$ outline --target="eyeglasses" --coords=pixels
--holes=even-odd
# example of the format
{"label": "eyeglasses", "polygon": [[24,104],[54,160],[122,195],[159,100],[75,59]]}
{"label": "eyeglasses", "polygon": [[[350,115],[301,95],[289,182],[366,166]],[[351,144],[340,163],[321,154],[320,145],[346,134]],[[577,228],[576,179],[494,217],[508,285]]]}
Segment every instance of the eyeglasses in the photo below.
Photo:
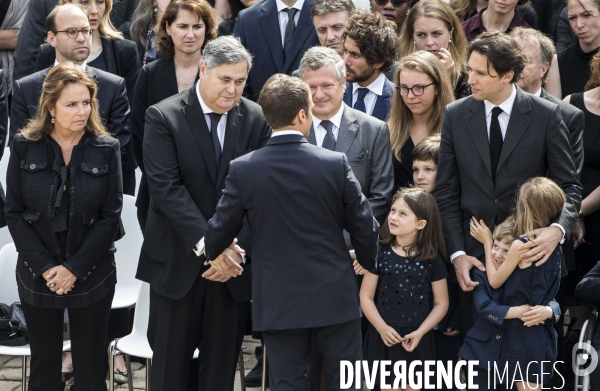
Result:
{"label": "eyeglasses", "polygon": [[[408,0],[391,0],[391,1],[392,5],[396,8],[403,6],[406,3],[410,1]],[[375,0],[375,3],[380,6],[385,6],[390,0]]]}
{"label": "eyeglasses", "polygon": [[84,37],[88,37],[92,35],[93,31],[94,30],[88,27],[86,27],[79,30],[75,28],[71,28],[66,30],[60,31],[55,31],[53,32],[54,34],[62,32],[67,34],[68,37],[72,39],[76,39],[80,32]]}
{"label": "eyeglasses", "polygon": [[429,83],[431,84],[423,85],[417,85],[410,88],[405,86],[397,86],[395,87],[397,92],[402,96],[408,96],[410,90],[414,96],[419,96],[423,95],[426,87],[436,84],[434,83]]}

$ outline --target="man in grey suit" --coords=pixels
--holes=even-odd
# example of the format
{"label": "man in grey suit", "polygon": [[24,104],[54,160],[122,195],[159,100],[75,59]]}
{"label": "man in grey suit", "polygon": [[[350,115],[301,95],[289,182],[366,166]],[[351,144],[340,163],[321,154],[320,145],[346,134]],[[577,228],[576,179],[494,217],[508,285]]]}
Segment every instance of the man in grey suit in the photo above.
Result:
{"label": "man in grey suit", "polygon": [[346,86],[346,69],[343,59],[332,49],[324,47],[313,47],[307,51],[300,62],[299,75],[310,87],[314,104],[312,111],[313,117],[313,125],[307,139],[312,144],[331,150],[345,153],[352,169],[361,186],[363,193],[370,203],[375,217],[381,225],[389,212],[393,185],[393,172],[389,130],[385,123],[362,112],[353,109],[342,102]]}
{"label": "man in grey suit", "polygon": [[[483,271],[483,246],[469,235],[469,218],[474,217],[484,220],[487,225],[492,227],[505,220],[514,202],[515,193],[519,185],[530,177],[545,176],[554,179],[568,197],[563,210],[551,226],[532,231],[536,239],[520,247],[528,250],[523,257],[529,261],[545,262],[556,246],[570,235],[581,203],[581,186],[577,177],[567,131],[557,105],[524,92],[514,84],[519,78],[527,61],[526,55],[514,39],[502,33],[494,32],[481,34],[469,47],[469,82],[474,95],[448,105],[444,116],[436,188],[436,196],[441,213],[446,243],[462,291],[471,291],[477,285],[469,276],[470,268],[477,267]],[[461,330],[465,332],[472,322],[472,298],[468,294],[460,299],[461,315]]]}

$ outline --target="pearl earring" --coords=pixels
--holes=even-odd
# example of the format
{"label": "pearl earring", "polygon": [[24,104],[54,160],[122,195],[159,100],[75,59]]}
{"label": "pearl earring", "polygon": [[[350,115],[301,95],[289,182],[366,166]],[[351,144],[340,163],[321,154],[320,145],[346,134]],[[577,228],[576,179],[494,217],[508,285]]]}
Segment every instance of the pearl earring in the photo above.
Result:
{"label": "pearl earring", "polygon": [[453,41],[450,39],[449,42],[450,43]]}
{"label": "pearl earring", "polygon": [[53,125],[55,123],[55,119],[53,115],[52,117],[51,122]]}
{"label": "pearl earring", "polygon": [[155,6],[153,10],[155,14],[156,13],[157,13],[158,10],[159,9]]}

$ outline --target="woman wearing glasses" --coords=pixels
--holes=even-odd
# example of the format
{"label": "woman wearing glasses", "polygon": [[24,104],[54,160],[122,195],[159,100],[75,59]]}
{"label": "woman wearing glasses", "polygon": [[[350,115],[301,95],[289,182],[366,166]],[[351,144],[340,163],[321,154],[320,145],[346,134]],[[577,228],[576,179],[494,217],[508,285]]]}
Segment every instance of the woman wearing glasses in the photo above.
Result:
{"label": "woman wearing glasses", "polygon": [[43,84],[37,115],[14,137],[7,172],[6,216],[9,230],[19,254],[16,269],[18,291],[28,328],[31,353],[30,391],[61,391],[65,388],[60,376],[64,312],[68,308],[71,327],[72,352],[77,372],[78,390],[106,391],[107,351],[105,341],[116,280],[116,273],[114,241],[122,206],[122,182],[120,164],[119,142],[108,133],[100,118],[95,80],[76,65],[68,62],[51,68]]}
{"label": "woman wearing glasses", "polygon": [[399,35],[405,18],[412,5],[419,0],[370,0],[371,10],[374,12],[380,13],[383,17],[396,23],[396,31]]}
{"label": "woman wearing glasses", "polygon": [[399,188],[412,184],[412,164],[411,155],[415,146],[424,138],[441,133],[444,110],[446,105],[454,101],[453,91],[448,74],[440,60],[434,54],[424,51],[418,51],[402,58],[394,76],[394,81],[397,87],[393,95],[388,123],[394,160],[394,173],[395,179],[394,192]]}
{"label": "woman wearing glasses", "polygon": [[440,0],[422,0],[412,7],[405,21],[400,38],[400,54],[402,58],[418,50],[425,50],[437,56],[441,61],[449,75],[455,98],[459,99],[471,95],[471,90],[468,84],[468,76],[466,72],[467,56],[467,42],[459,20],[450,6]]}

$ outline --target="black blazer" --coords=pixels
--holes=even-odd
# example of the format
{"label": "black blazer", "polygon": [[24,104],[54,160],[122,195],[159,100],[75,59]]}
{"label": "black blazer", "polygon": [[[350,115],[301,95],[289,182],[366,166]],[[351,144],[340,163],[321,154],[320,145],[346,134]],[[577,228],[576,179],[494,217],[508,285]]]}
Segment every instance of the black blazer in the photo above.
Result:
{"label": "black blazer", "polygon": [[[0,160],[2,157],[4,152],[5,140],[7,132],[8,126],[8,101],[6,80],[5,78],[4,71],[0,68]],[[0,185],[0,228],[6,226],[6,220],[4,211],[5,199],[5,194],[1,184]]]}
{"label": "black blazer", "polygon": [[[123,78],[114,75],[88,66],[86,71],[96,80],[98,87],[97,98],[99,102],[100,115],[107,127],[109,132],[115,134],[119,141],[121,148],[121,164],[126,168],[130,149],[131,132],[129,119],[130,111],[126,93],[125,82]],[[12,141],[16,133],[25,126],[28,120],[36,115],[43,83],[50,67],[21,79],[15,80],[13,86],[13,97],[10,114],[9,146],[12,145]],[[0,137],[5,137],[5,134]]]}
{"label": "black blazer", "polygon": [[[390,81],[386,78],[383,90],[381,95],[377,97],[371,116],[372,116],[382,121],[386,121],[389,115],[395,84]],[[350,107],[352,107],[353,93],[353,83],[347,81],[346,85],[346,89],[344,93],[344,103]]]}
{"label": "black blazer", "polygon": [[142,67],[136,85],[134,95],[131,106],[132,108],[132,150],[142,172],[136,203],[137,207],[145,212],[149,209],[150,200],[143,159],[143,145],[146,109],[151,106],[171,96],[178,94],[177,80],[176,78],[174,60],[164,58],[152,62]]}
{"label": "black blazer", "polygon": [[[219,167],[217,168],[209,131],[194,87],[189,90],[166,99],[147,110],[144,138],[144,167],[151,199],[136,278],[150,283],[154,291],[173,300],[181,299],[192,287],[204,262],[204,256],[197,257],[193,249],[206,232],[208,221],[214,214],[216,205],[222,194],[230,160],[263,146],[270,136],[270,130],[258,105],[243,98],[238,105],[228,112],[224,144]],[[248,272],[245,278],[232,278],[226,283],[234,299],[239,302],[248,301],[250,297],[250,276]],[[243,231],[238,237],[241,248],[249,250],[249,240]]]}
{"label": "black blazer", "polygon": [[275,0],[265,0],[240,12],[234,30],[234,35],[240,38],[241,43],[250,51],[254,59],[254,64],[249,74],[245,89],[244,96],[256,101],[265,82],[275,73],[282,73],[291,75],[294,70],[298,69],[300,61],[306,50],[311,47],[320,45],[314,26],[310,18],[311,10],[314,4],[314,0],[306,0],[302,8],[287,57],[284,56],[276,2]]}
{"label": "black blazer", "polygon": [[[106,72],[119,76],[125,79],[128,100],[130,104],[133,100],[135,86],[141,66],[139,60],[135,43],[131,41],[123,39],[111,39],[101,37],[102,47],[102,53],[107,67]],[[54,48],[50,44],[46,43],[40,46],[36,61],[35,68],[35,72],[45,69],[54,65],[56,57]]]}
{"label": "black blazer", "polygon": [[500,222],[504,221],[513,207],[518,186],[531,177],[546,176],[553,179],[565,192],[567,200],[562,212],[554,221],[563,227],[569,238],[581,204],[581,187],[573,160],[568,131],[562,120],[559,107],[551,102],[528,94],[517,87],[517,94],[511,114],[496,174],[495,185],[492,179],[491,162],[485,117],[484,102],[468,97],[447,105],[444,117],[435,194],[439,205],[448,253],[452,254],[461,250],[472,256],[483,259],[483,246],[469,235],[469,219],[474,216],[485,221],[488,226],[493,227],[495,221]]}
{"label": "black blazer", "polygon": [[585,127],[585,117],[583,112],[576,107],[547,93],[545,89],[542,88],[540,97],[558,105],[561,112],[562,118],[569,132],[569,141],[573,155],[573,159],[576,169],[578,177],[580,177],[584,162],[583,132]]}
{"label": "black blazer", "polygon": [[29,141],[19,134],[14,139],[7,171],[7,188],[6,211],[9,229],[18,252],[17,273],[21,297],[31,304],[37,293],[48,293],[42,275],[45,270],[62,264],[78,278],[71,297],[88,296],[87,304],[104,297],[116,282],[116,269],[114,259],[114,242],[122,206],[122,181],[118,141],[110,137],[97,137],[87,132],[74,148],[71,156],[68,193],[69,217],[66,245],[63,253],[57,236],[52,229],[52,216],[53,194],[56,176],[53,165],[50,136],[45,136],[39,141]]}
{"label": "black blazer", "polygon": [[299,134],[274,136],[263,149],[237,159],[231,163],[224,190],[214,217],[210,220],[205,239],[207,259],[214,259],[228,246],[241,228],[245,215],[248,219],[252,244],[252,297],[254,330],[282,330],[328,326],[360,319],[360,312],[357,281],[342,231],[349,232],[359,261],[364,268],[373,269],[377,251],[378,225],[344,154],[327,150],[310,144]]}

